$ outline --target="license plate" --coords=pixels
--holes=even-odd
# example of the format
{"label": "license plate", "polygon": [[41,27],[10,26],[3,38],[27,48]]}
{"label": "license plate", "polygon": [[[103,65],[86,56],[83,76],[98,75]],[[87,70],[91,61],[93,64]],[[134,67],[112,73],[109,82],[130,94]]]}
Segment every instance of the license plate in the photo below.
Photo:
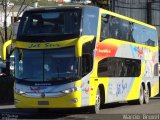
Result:
{"label": "license plate", "polygon": [[49,102],[47,101],[38,101],[38,105],[49,105]]}

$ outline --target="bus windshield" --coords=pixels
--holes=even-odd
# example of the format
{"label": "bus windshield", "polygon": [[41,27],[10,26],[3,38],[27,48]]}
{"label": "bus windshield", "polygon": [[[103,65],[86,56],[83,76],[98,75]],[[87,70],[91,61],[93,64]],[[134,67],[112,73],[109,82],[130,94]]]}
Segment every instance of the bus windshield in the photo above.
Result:
{"label": "bus windshield", "polygon": [[50,41],[56,39],[60,40],[61,39],[69,39],[77,37],[79,37],[80,31],[81,15],[81,11],[80,9],[77,9],[73,10],[55,10],[49,11],[25,12],[24,15],[23,15],[19,26],[17,38],[19,40],[34,40],[46,41]]}
{"label": "bus windshield", "polygon": [[16,79],[28,81],[56,81],[72,79],[76,78],[78,73],[77,69],[78,65],[78,61],[74,53],[74,47],[68,47],[70,48],[66,48],[47,50],[35,50],[17,49],[15,51],[15,75]]}

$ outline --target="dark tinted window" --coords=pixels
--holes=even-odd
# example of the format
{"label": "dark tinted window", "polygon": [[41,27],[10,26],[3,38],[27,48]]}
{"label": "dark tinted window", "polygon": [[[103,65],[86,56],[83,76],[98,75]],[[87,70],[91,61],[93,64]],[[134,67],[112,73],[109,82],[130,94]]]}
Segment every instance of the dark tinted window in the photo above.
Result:
{"label": "dark tinted window", "polygon": [[22,39],[28,37],[28,40],[30,36],[33,40],[33,36],[34,37],[36,41],[37,39],[42,41],[41,39],[44,39],[45,36],[45,40],[52,39],[56,39],[54,38],[58,36],[63,36],[64,40],[66,36],[70,36],[70,39],[73,35],[78,37],[80,33],[81,15],[81,10],[75,9],[77,10],[66,10],[54,11],[30,12],[25,12],[21,20],[18,32],[18,39]]}
{"label": "dark tinted window", "polygon": [[121,23],[120,25],[121,21],[121,20],[115,17],[111,17],[110,22],[109,20],[109,25],[111,36],[112,38],[119,39],[121,38],[122,32],[120,26],[121,28]]}
{"label": "dark tinted window", "polygon": [[102,16],[101,27],[101,41],[108,38],[112,38],[127,41],[134,42],[151,46],[155,46],[157,38],[156,31],[156,30],[134,23],[112,16],[108,16],[110,15],[103,14]]}
{"label": "dark tinted window", "polygon": [[130,39],[131,33],[131,24],[127,21],[122,19],[107,15],[103,14],[102,16],[101,29],[101,40],[108,38],[113,38],[123,40],[128,41],[132,40]]}
{"label": "dark tinted window", "polygon": [[140,75],[141,67],[141,62],[142,61],[133,59],[119,58],[108,58],[101,60],[98,64],[98,76],[101,77],[138,77]]}
{"label": "dark tinted window", "polygon": [[88,74],[90,71],[91,73],[91,71],[93,67],[93,47],[94,49],[93,44],[94,43],[88,42],[84,44],[83,43],[82,52],[82,76],[84,76]]}
{"label": "dark tinted window", "polygon": [[92,56],[88,54],[83,54],[82,57],[82,76],[84,76],[88,74],[92,69],[93,65],[92,60]]}
{"label": "dark tinted window", "polygon": [[110,30],[109,25],[109,16],[108,15],[104,15],[102,16],[101,25],[101,40],[105,39],[110,37],[110,31],[109,28]]}

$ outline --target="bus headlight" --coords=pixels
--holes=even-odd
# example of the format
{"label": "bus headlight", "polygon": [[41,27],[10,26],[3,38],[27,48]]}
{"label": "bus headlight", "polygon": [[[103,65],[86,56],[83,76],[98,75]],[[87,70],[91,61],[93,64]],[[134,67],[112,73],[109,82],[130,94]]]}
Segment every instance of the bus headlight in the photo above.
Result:
{"label": "bus headlight", "polygon": [[76,87],[68,89],[61,91],[66,94],[67,94],[80,90],[80,86]]}

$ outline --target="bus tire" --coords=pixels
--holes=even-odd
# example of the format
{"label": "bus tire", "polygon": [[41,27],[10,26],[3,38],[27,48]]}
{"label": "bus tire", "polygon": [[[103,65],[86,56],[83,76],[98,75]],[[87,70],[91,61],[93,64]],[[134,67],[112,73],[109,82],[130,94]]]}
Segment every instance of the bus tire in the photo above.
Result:
{"label": "bus tire", "polygon": [[144,90],[144,103],[147,104],[149,103],[150,92],[149,91],[148,84]]}
{"label": "bus tire", "polygon": [[96,114],[98,114],[100,110],[101,102],[101,97],[99,87],[97,90],[96,96],[96,100],[95,105],[90,107],[90,112]]}
{"label": "bus tire", "polygon": [[127,102],[131,105],[142,105],[144,102],[144,89],[142,85],[141,84],[139,97],[137,100],[132,100]]}
{"label": "bus tire", "polygon": [[139,98],[137,102],[139,103],[137,104],[143,105],[144,101],[144,89],[142,84],[140,88]]}

